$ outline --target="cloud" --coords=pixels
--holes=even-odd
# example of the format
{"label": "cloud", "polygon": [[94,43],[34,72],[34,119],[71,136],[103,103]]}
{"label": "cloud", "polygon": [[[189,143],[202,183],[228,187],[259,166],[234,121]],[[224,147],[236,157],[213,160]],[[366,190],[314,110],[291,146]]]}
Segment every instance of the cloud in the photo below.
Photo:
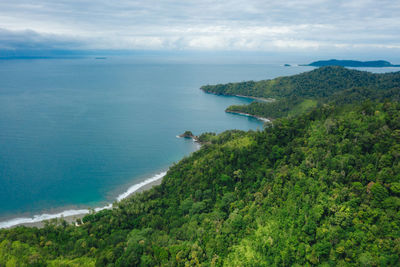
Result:
{"label": "cloud", "polygon": [[54,49],[104,49],[201,50],[288,51],[373,48],[380,49],[398,49],[400,45],[400,21],[398,17],[400,10],[400,2],[385,0],[376,1],[372,0],[307,0],[266,1],[262,0],[211,0],[197,1],[191,0],[181,1],[171,0],[155,1],[121,0],[117,1],[101,0],[2,0],[0,4],[0,48],[8,49],[48,47]]}
{"label": "cloud", "polygon": [[54,34],[40,33],[31,30],[13,31],[8,30],[0,28],[0,49],[14,50],[19,49],[81,49],[86,46],[83,40],[75,39],[68,36]]}

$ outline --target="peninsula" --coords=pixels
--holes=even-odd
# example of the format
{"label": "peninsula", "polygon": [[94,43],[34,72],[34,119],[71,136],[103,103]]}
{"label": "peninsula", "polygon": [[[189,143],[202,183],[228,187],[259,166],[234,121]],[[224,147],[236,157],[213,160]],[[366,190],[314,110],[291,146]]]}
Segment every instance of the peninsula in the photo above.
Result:
{"label": "peninsula", "polygon": [[244,96],[248,96],[255,98],[274,99],[275,101],[266,102],[254,101],[247,105],[234,105],[227,108],[226,111],[232,113],[248,114],[257,117],[272,119],[295,116],[302,113],[307,112],[323,104],[332,103],[338,104],[361,103],[368,100],[377,101],[382,101],[385,99],[394,99],[399,100],[400,82],[399,84],[400,72],[396,72],[379,74],[356,70],[348,69],[341,66],[324,66],[311,71],[291,76],[277,78],[269,80],[253,81],[249,81],[234,83],[211,85],[205,85],[200,88],[205,92],[219,95]]}

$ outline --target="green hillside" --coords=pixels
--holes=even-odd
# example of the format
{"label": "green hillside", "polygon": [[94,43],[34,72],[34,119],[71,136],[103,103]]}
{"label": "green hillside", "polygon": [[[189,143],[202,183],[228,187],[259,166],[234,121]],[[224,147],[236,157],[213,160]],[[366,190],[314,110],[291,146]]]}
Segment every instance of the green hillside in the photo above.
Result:
{"label": "green hillside", "polygon": [[[264,117],[275,118],[284,117],[297,114],[310,110],[318,104],[333,102],[337,104],[350,103],[360,103],[366,99],[373,100],[394,99],[399,100],[400,96],[400,72],[380,74],[376,74],[364,71],[352,70],[337,66],[327,66],[296,75],[285,77],[280,77],[270,80],[244,82],[203,86],[201,89],[206,92],[224,95],[239,95],[268,98],[273,98],[277,100],[271,103],[255,102],[248,105],[234,106],[228,107],[227,111],[233,111],[242,112]],[[347,98],[351,95],[351,99]]]}

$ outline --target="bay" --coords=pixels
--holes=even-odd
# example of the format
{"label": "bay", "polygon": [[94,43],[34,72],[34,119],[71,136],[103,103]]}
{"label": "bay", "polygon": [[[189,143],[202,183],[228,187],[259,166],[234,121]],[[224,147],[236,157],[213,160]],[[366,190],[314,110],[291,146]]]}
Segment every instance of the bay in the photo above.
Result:
{"label": "bay", "polygon": [[54,213],[66,209],[75,209],[100,206],[112,202],[130,186],[168,169],[170,165],[193,152],[198,147],[190,140],[176,138],[187,129],[196,134],[204,132],[221,132],[228,129],[262,129],[263,123],[253,118],[224,113],[225,107],[234,104],[246,104],[253,101],[245,98],[217,96],[203,93],[199,88],[203,85],[248,80],[258,80],[294,74],[312,69],[311,67],[284,67],[279,64],[221,64],[157,63],[154,59],[150,62],[138,62],[133,58],[115,58],[100,60],[92,58],[72,59],[0,60],[0,221],[18,217],[44,213]]}

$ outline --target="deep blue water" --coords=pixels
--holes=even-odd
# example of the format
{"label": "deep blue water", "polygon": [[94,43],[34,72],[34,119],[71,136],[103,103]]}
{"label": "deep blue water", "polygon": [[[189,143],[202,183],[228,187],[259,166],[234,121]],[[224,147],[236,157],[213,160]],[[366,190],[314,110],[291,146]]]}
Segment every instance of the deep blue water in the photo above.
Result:
{"label": "deep blue water", "polygon": [[261,129],[263,124],[256,119],[224,113],[225,108],[230,105],[250,103],[248,99],[233,97],[225,97],[206,94],[199,90],[201,85],[248,80],[257,80],[298,73],[312,68],[308,67],[283,67],[276,64],[256,65],[156,64],[136,63],[134,59],[110,59],[104,60],[87,59],[27,60],[0,61],[0,220],[49,212],[55,212],[66,208],[93,207],[112,201],[130,186],[168,168],[168,166],[194,151],[197,146],[191,141],[175,137],[186,130],[190,130],[197,134],[208,131],[219,132],[229,129]]}

